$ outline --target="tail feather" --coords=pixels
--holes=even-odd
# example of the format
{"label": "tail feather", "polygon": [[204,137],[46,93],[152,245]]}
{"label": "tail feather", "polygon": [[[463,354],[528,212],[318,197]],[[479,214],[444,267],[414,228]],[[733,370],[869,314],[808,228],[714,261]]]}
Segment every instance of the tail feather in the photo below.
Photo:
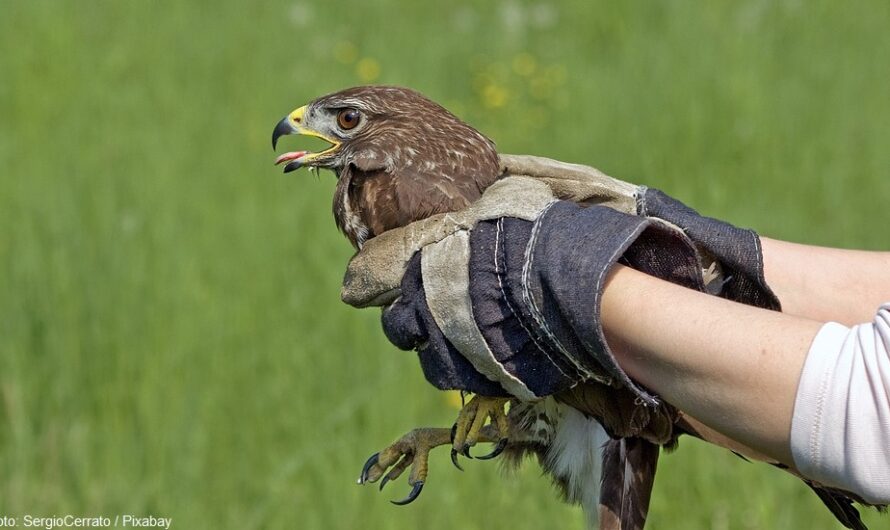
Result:
{"label": "tail feather", "polygon": [[641,530],[645,524],[654,481],[660,447],[640,438],[622,438],[610,440],[603,447],[603,457],[601,487],[599,506],[599,524],[601,530]]}

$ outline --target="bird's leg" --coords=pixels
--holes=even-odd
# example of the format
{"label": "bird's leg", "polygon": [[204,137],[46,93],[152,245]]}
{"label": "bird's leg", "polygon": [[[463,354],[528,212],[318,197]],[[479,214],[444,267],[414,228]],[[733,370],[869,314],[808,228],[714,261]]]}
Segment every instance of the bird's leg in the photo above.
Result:
{"label": "bird's leg", "polygon": [[[359,484],[373,483],[381,479],[379,487],[381,491],[386,483],[399,477],[410,465],[411,469],[408,478],[408,482],[412,489],[408,496],[400,501],[390,501],[398,505],[404,505],[414,501],[420,494],[427,478],[429,452],[435,447],[452,444],[454,429],[442,428],[418,428],[407,433],[392,444],[369,458],[365,464],[358,480]],[[485,427],[476,435],[479,442],[496,442],[501,438],[491,425]]]}
{"label": "bird's leg", "polygon": [[422,490],[428,471],[428,461],[429,451],[438,446],[448,444],[450,440],[450,434],[447,428],[419,428],[409,432],[381,451],[371,456],[365,464],[358,481],[359,484],[372,483],[382,478],[380,485],[381,490],[388,481],[396,479],[411,465],[411,471],[408,478],[408,482],[412,489],[408,497],[401,501],[391,501],[395,504],[400,505],[407,504],[415,500]]}
{"label": "bird's leg", "polygon": [[[451,455],[452,461],[456,467],[461,468],[457,460],[457,454],[462,454],[469,458],[473,458],[468,450],[478,442],[497,442],[496,448],[490,453],[476,458],[483,460],[493,458],[499,455],[507,445],[508,439],[509,426],[505,408],[510,398],[498,398],[476,395],[463,407],[452,430],[452,446]],[[485,424],[490,419],[490,424]]]}

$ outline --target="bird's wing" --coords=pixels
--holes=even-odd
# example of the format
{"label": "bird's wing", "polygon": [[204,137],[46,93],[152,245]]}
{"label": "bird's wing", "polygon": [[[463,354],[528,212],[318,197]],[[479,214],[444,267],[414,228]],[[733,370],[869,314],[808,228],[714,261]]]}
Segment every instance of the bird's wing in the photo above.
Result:
{"label": "bird's wing", "polygon": [[427,174],[415,173],[410,168],[400,170],[398,175],[384,169],[368,171],[363,171],[357,168],[351,168],[349,175],[349,187],[348,194],[352,210],[360,213],[372,237],[394,228],[400,227],[442,212],[462,210],[481,196],[481,192],[476,182],[472,178],[434,179]]}

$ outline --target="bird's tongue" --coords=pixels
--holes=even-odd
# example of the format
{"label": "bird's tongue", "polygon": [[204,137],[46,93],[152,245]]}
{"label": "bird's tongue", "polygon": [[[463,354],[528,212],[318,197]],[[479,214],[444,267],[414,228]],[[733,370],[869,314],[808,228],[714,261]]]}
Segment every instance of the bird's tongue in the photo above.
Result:
{"label": "bird's tongue", "polygon": [[275,165],[278,165],[284,162],[298,159],[306,155],[309,151],[297,151],[293,152],[288,152],[281,155],[275,160]]}

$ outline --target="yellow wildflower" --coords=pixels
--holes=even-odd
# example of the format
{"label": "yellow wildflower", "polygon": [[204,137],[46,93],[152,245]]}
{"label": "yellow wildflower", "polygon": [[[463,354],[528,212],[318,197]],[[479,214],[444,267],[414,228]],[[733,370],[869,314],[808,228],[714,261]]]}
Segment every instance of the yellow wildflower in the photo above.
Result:
{"label": "yellow wildflower", "polygon": [[362,82],[368,83],[377,80],[381,72],[380,64],[374,58],[363,58],[356,64],[356,73]]}

